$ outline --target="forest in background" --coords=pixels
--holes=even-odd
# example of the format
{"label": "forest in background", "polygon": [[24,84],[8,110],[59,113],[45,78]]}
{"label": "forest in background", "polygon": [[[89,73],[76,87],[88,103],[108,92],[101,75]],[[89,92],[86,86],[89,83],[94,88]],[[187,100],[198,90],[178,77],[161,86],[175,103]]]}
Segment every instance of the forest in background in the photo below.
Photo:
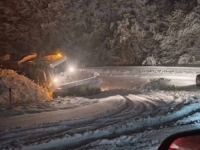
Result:
{"label": "forest in background", "polygon": [[196,60],[200,60],[200,0],[57,0],[2,0],[0,3],[0,49],[1,55],[13,53],[18,53],[23,54],[36,52],[41,55],[51,54],[56,50],[60,50],[65,51],[68,56],[88,66],[123,65],[141,65],[143,61],[149,56],[153,56],[162,65],[176,65],[181,56],[187,54],[195,57]]}

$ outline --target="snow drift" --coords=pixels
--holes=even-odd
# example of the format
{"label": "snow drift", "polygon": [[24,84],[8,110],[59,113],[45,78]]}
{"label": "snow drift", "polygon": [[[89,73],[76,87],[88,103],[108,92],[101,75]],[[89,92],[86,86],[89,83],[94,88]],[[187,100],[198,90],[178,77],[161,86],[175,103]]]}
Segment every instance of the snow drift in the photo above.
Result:
{"label": "snow drift", "polygon": [[8,106],[9,102],[9,88],[11,88],[12,94],[12,103],[15,104],[20,104],[31,103],[41,101],[49,100],[51,99],[47,92],[41,87],[22,75],[18,75],[17,73],[12,70],[6,70],[0,69],[0,106],[2,107]]}
{"label": "snow drift", "polygon": [[167,90],[174,89],[175,87],[171,82],[171,80],[170,79],[160,78],[158,79],[151,79],[137,88],[137,90],[144,91],[150,91],[163,90]]}

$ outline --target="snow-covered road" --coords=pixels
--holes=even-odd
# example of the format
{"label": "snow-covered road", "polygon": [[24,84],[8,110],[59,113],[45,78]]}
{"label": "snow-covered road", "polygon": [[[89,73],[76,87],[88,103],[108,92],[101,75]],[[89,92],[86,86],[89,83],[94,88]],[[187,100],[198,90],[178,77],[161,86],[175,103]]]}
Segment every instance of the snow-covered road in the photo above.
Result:
{"label": "snow-covered road", "polygon": [[[186,76],[173,75],[146,74],[142,76],[135,75],[101,76],[104,80],[103,89],[105,90],[101,94],[89,97],[85,97],[84,100],[89,103],[84,106],[74,108],[33,114],[27,114],[16,116],[5,117],[0,118],[0,129],[5,130],[0,133],[0,149],[6,149],[11,148],[32,150],[39,149],[113,149],[156,149],[162,140],[170,134],[188,129],[195,129],[200,127],[199,123],[198,113],[200,110],[200,95],[199,90],[195,85],[194,75]],[[171,79],[172,80],[163,79],[153,80],[146,83],[147,79],[152,78],[161,78],[159,77]],[[95,103],[90,103],[90,101],[95,101]]]}
{"label": "snow-covered road", "polygon": [[3,130],[11,128],[15,128],[16,126],[20,127],[24,127],[41,124],[49,122],[58,122],[64,120],[77,119],[81,118],[85,118],[98,115],[101,114],[107,113],[109,111],[113,109],[118,109],[124,105],[125,101],[124,99],[118,96],[113,96],[113,97],[106,98],[110,100],[103,99],[99,99],[99,102],[93,104],[80,107],[77,107],[73,109],[58,110],[56,111],[45,112],[38,114],[39,113],[33,114],[24,114],[22,117],[21,115],[8,117],[1,117],[0,119],[1,121],[0,126],[0,130]]}
{"label": "snow-covered road", "polygon": [[[114,98],[124,100],[125,103],[118,103],[122,105],[105,113],[100,115],[87,117],[88,118],[45,124],[2,132],[0,135],[0,143],[3,147],[10,146],[26,149],[65,149],[78,148],[88,149],[91,147],[95,147],[102,146],[108,150],[112,146],[116,147],[131,146],[129,141],[134,137],[135,141],[141,140],[138,132],[145,131],[166,127],[177,126],[176,124],[172,124],[179,120],[179,124],[185,125],[195,121],[195,120],[184,122],[180,122],[180,120],[188,115],[188,114],[193,113],[200,109],[200,104],[195,94],[187,100],[186,97],[190,95],[188,93],[160,92],[155,92],[147,94],[130,94],[126,96],[117,96]],[[126,139],[124,144],[119,142],[115,143],[117,141],[121,141],[122,136],[131,136],[131,138]],[[157,143],[158,145],[165,136],[163,135]],[[135,137],[135,133],[137,133],[139,137]],[[167,132],[165,135],[169,134],[173,132]],[[103,100],[110,101],[110,98]],[[177,132],[178,130],[172,130]],[[148,140],[147,136],[145,140]],[[152,136],[149,140],[152,140]]]}

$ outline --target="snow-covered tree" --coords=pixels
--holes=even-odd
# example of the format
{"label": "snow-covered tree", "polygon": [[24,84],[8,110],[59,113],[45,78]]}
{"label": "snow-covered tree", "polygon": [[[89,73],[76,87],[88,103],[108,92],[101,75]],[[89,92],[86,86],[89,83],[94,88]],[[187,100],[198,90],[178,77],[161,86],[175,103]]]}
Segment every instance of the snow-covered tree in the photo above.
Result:
{"label": "snow-covered tree", "polygon": [[195,0],[188,1],[184,0],[128,0],[124,1],[120,0],[63,0],[56,1],[48,0],[20,0],[16,1],[10,0],[2,0],[0,3],[0,51],[7,53],[25,53],[36,52],[42,55],[53,52],[57,49],[62,49],[71,57],[85,63],[87,65],[120,65],[141,64],[143,60],[152,55],[163,64],[176,63],[180,57],[184,54],[194,55],[200,59],[200,55],[199,51],[200,45],[200,40],[199,36],[200,28],[199,19],[200,11],[200,6],[199,1]]}

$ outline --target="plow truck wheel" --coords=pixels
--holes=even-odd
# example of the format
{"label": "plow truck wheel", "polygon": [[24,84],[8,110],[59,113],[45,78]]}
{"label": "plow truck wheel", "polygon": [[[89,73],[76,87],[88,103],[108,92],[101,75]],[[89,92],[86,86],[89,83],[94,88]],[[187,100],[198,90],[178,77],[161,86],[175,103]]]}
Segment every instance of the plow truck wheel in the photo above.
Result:
{"label": "plow truck wheel", "polygon": [[196,85],[199,86],[200,86],[200,74],[196,76]]}

